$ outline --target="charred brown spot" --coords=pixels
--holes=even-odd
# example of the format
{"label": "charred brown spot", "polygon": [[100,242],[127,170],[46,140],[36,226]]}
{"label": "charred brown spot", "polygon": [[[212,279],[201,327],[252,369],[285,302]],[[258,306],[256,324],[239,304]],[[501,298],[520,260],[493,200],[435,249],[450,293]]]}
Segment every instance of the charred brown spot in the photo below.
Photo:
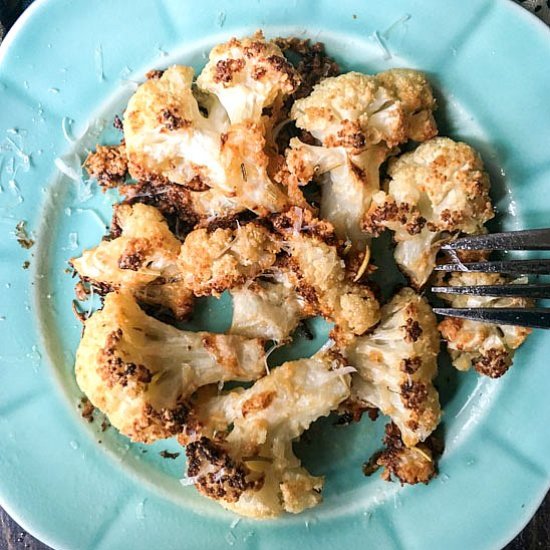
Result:
{"label": "charred brown spot", "polygon": [[423,332],[422,328],[419,323],[419,322],[411,318],[408,318],[405,325],[401,327],[405,330],[405,341],[409,343],[415,342],[419,339]]}
{"label": "charred brown spot", "polygon": [[505,374],[510,367],[512,362],[510,353],[505,350],[489,349],[481,357],[474,361],[474,369],[481,374],[494,379],[498,378]]}
{"label": "charred brown spot", "polygon": [[93,415],[94,415],[95,408],[93,404],[89,400],[87,397],[82,397],[80,401],[79,407],[82,417],[90,423],[92,423],[94,419]]}
{"label": "charred brown spot", "polygon": [[143,264],[144,260],[143,256],[140,252],[136,252],[131,254],[126,254],[120,257],[118,261],[118,265],[120,269],[125,269],[134,271],[138,271]]}
{"label": "charred brown spot", "polygon": [[335,147],[340,146],[352,149],[356,149],[359,150],[365,147],[366,143],[366,139],[358,122],[353,122],[349,120],[343,120],[341,123],[341,127],[337,134],[328,139],[327,146],[333,146]]}
{"label": "charred brown spot", "polygon": [[424,404],[428,396],[428,390],[426,385],[419,381],[405,381],[400,387],[401,400],[405,406],[407,408],[414,411],[419,411]]}
{"label": "charred brown spot", "polygon": [[250,210],[227,217],[218,217],[210,221],[204,226],[208,233],[212,233],[218,229],[230,229],[234,230],[244,226],[256,219],[256,215]]}
{"label": "charred brown spot", "polygon": [[384,438],[385,449],[374,454],[363,468],[365,475],[370,475],[383,466],[382,478],[390,482],[394,476],[403,484],[428,483],[437,473],[436,457],[438,453],[429,441],[420,444],[412,448],[408,448],[403,444],[399,429],[395,424],[391,423],[386,426],[386,434]]}
{"label": "charred brown spot", "polygon": [[410,235],[415,235],[420,233],[426,224],[426,219],[421,216],[415,216],[405,224],[405,228]]}
{"label": "charred brown spot", "polygon": [[363,229],[367,232],[377,236],[385,229],[385,225],[388,221],[392,221],[397,218],[399,210],[396,203],[393,201],[386,201],[382,204],[377,206],[368,212],[363,224]]}
{"label": "charred brown spot", "polygon": [[319,42],[312,44],[309,39],[301,39],[294,37],[288,38],[277,38],[275,42],[285,54],[292,54],[298,57],[299,59],[296,65],[296,70],[300,78],[300,85],[294,93],[294,98],[296,99],[308,96],[315,85],[325,78],[340,74],[340,68],[336,62],[326,54],[325,49],[323,44]]}
{"label": "charred brown spot", "polygon": [[266,58],[266,62],[276,71],[281,73],[285,75],[293,87],[293,88],[297,88],[300,83],[298,76],[291,64],[286,60],[286,58],[279,55],[272,55]]}
{"label": "charred brown spot", "polygon": [[117,348],[123,336],[123,331],[119,329],[108,334],[104,348],[99,352],[100,356],[101,369],[99,373],[101,378],[105,381],[108,387],[119,385],[126,388],[131,381],[139,385],[144,384],[148,384],[152,379],[152,373],[145,366],[125,361],[118,355]]}
{"label": "charred brown spot", "polygon": [[191,126],[191,121],[187,120],[183,118],[174,110],[169,109],[165,108],[160,113],[160,121],[167,130],[173,131]]}
{"label": "charred brown spot", "polygon": [[113,122],[113,126],[114,128],[122,131],[123,129],[123,123],[119,116],[115,114]]}
{"label": "charred brown spot", "polygon": [[190,190],[195,191],[201,192],[210,189],[210,187],[203,179],[200,175],[196,175],[189,181],[185,183],[185,186],[189,188]]}
{"label": "charred brown spot", "polygon": [[257,66],[253,69],[252,74],[252,78],[255,80],[259,80],[263,78],[266,74],[267,73],[267,69],[261,66]]}
{"label": "charred brown spot", "polygon": [[197,441],[191,443],[186,447],[187,465],[187,477],[196,478],[195,487],[203,494],[211,498],[228,502],[234,502],[238,501],[243,492],[250,490],[259,490],[263,484],[263,476],[256,480],[247,480],[250,472],[246,466],[233,460],[224,448],[204,436]]}
{"label": "charred brown spot", "polygon": [[400,366],[402,371],[408,374],[413,374],[420,368],[422,364],[422,359],[418,355],[414,357],[406,358],[402,360]]}
{"label": "charred brown spot", "polygon": [[145,75],[147,79],[160,79],[163,75],[165,71],[156,69],[147,72]]}
{"label": "charred brown spot", "polygon": [[[170,183],[157,183],[147,181],[121,187],[120,191],[126,198],[123,204],[130,204],[141,203],[155,206],[166,218],[170,228],[180,239],[193,229],[199,221],[199,217],[193,209],[189,189],[181,185]],[[113,223],[111,233],[115,238],[122,233],[118,230],[113,234]],[[116,211],[112,221],[115,222]]]}
{"label": "charred brown spot", "polygon": [[219,83],[219,82],[228,83],[232,81],[234,73],[241,71],[245,65],[245,61],[242,59],[227,59],[223,60],[219,60],[216,64],[214,77],[214,82]]}
{"label": "charred brown spot", "polygon": [[125,145],[111,146],[102,146],[98,145],[95,153],[90,153],[84,163],[84,166],[90,176],[96,179],[101,186],[107,188],[114,187],[123,183],[128,172],[128,166],[125,149]]}

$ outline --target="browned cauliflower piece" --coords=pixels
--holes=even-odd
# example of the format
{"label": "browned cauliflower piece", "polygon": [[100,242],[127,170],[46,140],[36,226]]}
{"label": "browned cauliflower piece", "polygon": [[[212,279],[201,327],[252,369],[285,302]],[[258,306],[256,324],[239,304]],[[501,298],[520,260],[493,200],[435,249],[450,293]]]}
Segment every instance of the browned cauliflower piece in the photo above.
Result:
{"label": "browned cauliflower piece", "polygon": [[103,188],[108,188],[115,187],[123,183],[128,172],[126,152],[124,144],[116,146],[104,146],[98,145],[95,152],[89,154],[85,161],[84,166],[90,176],[96,179]]}
{"label": "browned cauliflower piece", "polygon": [[384,143],[391,148],[412,139],[426,140],[437,135],[437,128],[432,113],[435,108],[435,102],[430,85],[422,73],[408,69],[393,69],[377,75],[367,75],[356,72],[351,72],[322,80],[308,97],[296,101],[292,108],[291,115],[298,127],[307,130],[326,147],[343,147],[357,153],[369,146]]}
{"label": "browned cauliflower piece", "polygon": [[381,311],[381,322],[371,334],[359,337],[343,338],[341,344],[345,356],[357,372],[352,375],[352,390],[351,401],[378,408],[382,413],[388,415],[401,431],[403,440],[407,447],[411,447],[425,440],[437,428],[441,413],[438,394],[433,384],[437,371],[437,355],[439,351],[439,338],[436,319],[426,299],[418,295],[411,288],[403,288]]}
{"label": "browned cauliflower piece", "polygon": [[349,396],[349,375],[341,356],[326,349],[309,358],[286,363],[274,369],[248,389],[239,388],[223,395],[199,396],[194,405],[199,416],[194,432],[180,437],[181,442],[187,445],[186,452],[188,460],[187,477],[202,494],[219,501],[221,505],[241,515],[257,518],[276,517],[284,512],[297,513],[320,503],[324,479],[308,473],[293,452],[292,444],[316,419],[327,415]]}
{"label": "browned cauliflower piece", "polygon": [[398,99],[405,114],[405,132],[407,139],[419,142],[427,141],[437,135],[437,126],[433,114],[436,108],[436,103],[432,89],[425,75],[417,70],[397,68],[385,71],[376,75],[377,82]]}
{"label": "browned cauliflower piece", "polygon": [[238,123],[248,120],[260,121],[262,110],[271,106],[278,100],[282,100],[294,92],[300,83],[298,74],[274,42],[266,41],[262,33],[258,31],[255,35],[240,40],[233,38],[226,43],[218,45],[211,50],[208,62],[197,79],[197,83],[200,88],[216,95],[227,112],[232,123]]}
{"label": "browned cauliflower piece", "polygon": [[114,218],[120,235],[110,240],[104,240],[95,248],[84,251],[81,257],[72,259],[71,263],[80,276],[102,290],[111,290],[120,289],[130,291],[143,303],[165,307],[177,318],[182,318],[188,315],[193,305],[193,294],[182,282],[171,282],[172,277],[179,271],[177,265],[181,247],[181,243],[170,230],[164,218],[156,208],[138,203],[133,205],[117,205]]}
{"label": "browned cauliflower piece", "polygon": [[[159,78],[151,79],[142,84],[130,100],[124,118],[124,134],[130,174],[139,181],[147,180],[163,183],[170,182],[186,186],[194,194],[190,195],[196,211],[211,209],[213,215],[219,215],[229,208],[233,211],[240,206],[262,214],[279,211],[288,203],[283,190],[269,178],[267,172],[268,158],[264,151],[265,143],[264,128],[260,121],[246,121],[231,126],[224,110],[215,97],[203,93],[194,93],[192,88],[193,71],[190,67],[174,66],[166,70]],[[202,114],[201,107],[207,110],[208,116]],[[198,192],[207,192],[202,197]]]}
{"label": "browned cauliflower piece", "polygon": [[382,163],[386,160],[389,150],[383,145],[373,146],[357,154],[351,154],[343,147],[334,147],[328,148],[306,144],[294,137],[287,152],[286,163],[289,173],[289,188],[294,183],[300,187],[315,179],[322,187],[322,197],[319,214],[321,218],[331,222],[339,239],[350,242],[356,251],[364,251],[370,241],[370,237],[363,229],[363,220],[370,205],[373,194],[379,190],[380,184],[379,170]]}
{"label": "browned cauliflower piece", "polygon": [[338,254],[337,243],[332,226],[326,222],[315,219],[309,211],[294,207],[285,213],[274,217],[273,222],[275,227],[284,238],[283,247],[289,253],[288,266],[293,274],[297,290],[311,306],[327,319],[334,322],[341,331],[362,334],[380,320],[379,305],[370,288],[363,284],[355,283],[348,279],[344,262]]}
{"label": "browned cauliflower piece", "polygon": [[355,250],[363,251],[369,242],[369,235],[363,230],[363,219],[370,205],[373,194],[380,190],[379,169],[393,148],[409,139],[426,140],[436,135],[437,129],[432,115],[435,105],[431,87],[422,73],[406,69],[394,69],[378,75],[369,75],[353,72],[322,80],[308,97],[298,100],[293,106],[291,113],[298,127],[308,131],[321,143],[321,147],[305,144],[293,138],[287,158],[289,171],[301,186],[314,178],[322,184],[321,216],[333,224],[339,238],[351,242]]}
{"label": "browned cauliflower piece", "polygon": [[188,234],[182,246],[179,260],[180,280],[198,296],[207,295],[218,295],[224,291],[243,284],[249,279],[254,278],[273,265],[281,246],[269,230],[258,222],[252,222],[245,225],[238,225],[236,229],[220,228],[211,231],[207,228],[197,229]]}
{"label": "browned cauliflower piece", "polygon": [[192,89],[194,71],[191,67],[173,66],[163,72],[160,78],[150,79],[141,85],[129,101],[124,116],[124,134],[130,174],[137,180],[166,180],[185,185],[197,190],[209,187],[230,188],[225,182],[221,156],[221,136],[230,126],[223,109],[213,106],[207,117],[202,114]]}
{"label": "browned cauliflower piece", "polygon": [[[493,378],[498,378],[507,372],[512,364],[515,351],[525,340],[532,330],[523,327],[475,322],[470,320],[448,317],[439,324],[439,329],[443,338],[446,342],[454,366],[459,370],[464,371],[468,370],[473,366],[478,373]],[[525,298],[501,297],[487,297],[481,296],[440,294],[441,298],[449,302],[451,307],[461,308],[478,307],[527,307],[531,302]],[[445,283],[454,286],[491,285],[505,284],[510,282],[499,274],[488,273],[459,272],[450,274]]]}
{"label": "browned cauliflower piece", "polygon": [[191,415],[187,400],[200,386],[233,380],[253,381],[263,375],[265,356],[262,340],[244,338],[239,336],[182,331],[146,315],[138,306],[130,293],[116,293],[107,294],[103,309],[95,313],[86,321],[84,334],[77,351],[75,368],[77,382],[92,404],[103,412],[115,428],[135,441],[150,443],[158,439],[171,437],[181,432]]}
{"label": "browned cauliflower piece", "polygon": [[374,455],[369,462],[365,464],[363,468],[365,475],[369,475],[381,467],[383,471],[381,477],[386,481],[391,481],[395,478],[399,480],[402,485],[407,484],[413,485],[420,483],[428,484],[437,473],[436,454],[429,443],[420,443],[412,447],[405,446],[401,438],[400,430],[393,422],[386,426],[384,439],[385,449]]}
{"label": "browned cauliflower piece", "polygon": [[488,175],[484,170],[483,162],[475,150],[465,143],[456,142],[448,138],[438,137],[421,144],[417,149],[390,160],[388,170],[387,192],[381,191],[372,196],[372,203],[365,218],[364,227],[367,231],[376,235],[386,228],[393,230],[396,243],[395,259],[414,287],[419,288],[425,284],[435,265],[435,257],[443,240],[459,233],[472,234],[482,232],[484,224],[494,216],[489,192],[490,184]]}

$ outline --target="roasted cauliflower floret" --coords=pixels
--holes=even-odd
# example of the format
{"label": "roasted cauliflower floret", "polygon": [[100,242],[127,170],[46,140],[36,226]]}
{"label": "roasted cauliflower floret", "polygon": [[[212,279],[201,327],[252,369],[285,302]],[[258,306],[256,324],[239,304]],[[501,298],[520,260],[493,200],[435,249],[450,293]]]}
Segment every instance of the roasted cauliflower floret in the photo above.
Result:
{"label": "roasted cauliflower floret", "polygon": [[351,242],[355,250],[364,251],[369,241],[369,236],[363,229],[363,220],[370,206],[372,195],[378,191],[380,186],[379,170],[381,165],[387,158],[388,150],[384,145],[373,146],[357,154],[351,154],[343,147],[324,147],[305,144],[296,138],[292,138],[286,159],[289,175],[289,187],[293,184],[303,186],[315,179],[322,187],[322,195],[319,216],[331,222],[339,239]]}
{"label": "roasted cauliflower floret", "polygon": [[379,468],[384,468],[381,477],[386,481],[393,481],[395,477],[402,484],[410,484],[427,483],[437,474],[436,455],[429,440],[427,443],[420,443],[412,447],[404,446],[399,428],[393,423],[386,425],[384,441],[385,449],[375,454],[363,468],[365,475],[370,475]]}
{"label": "roasted cauliflower floret", "polygon": [[[263,124],[250,121],[231,125],[215,96],[209,96],[204,92],[194,94],[192,89],[193,71],[190,67],[173,66],[166,70],[160,78],[151,79],[141,85],[129,102],[124,119],[124,133],[130,173],[136,180],[149,180],[181,184],[195,192],[212,190],[208,199],[225,199],[262,214],[281,210],[286,205],[286,198],[283,192],[267,175],[268,156],[264,153],[265,140]],[[208,110],[208,116],[202,115],[201,106]],[[218,208],[213,208],[215,216],[220,214]],[[193,196],[198,202],[203,197]],[[201,100],[200,107],[196,96]]]}
{"label": "roasted cauliflower floret", "polygon": [[332,222],[339,238],[351,241],[355,250],[363,251],[370,240],[363,228],[363,220],[370,206],[372,195],[380,189],[379,170],[392,148],[411,139],[425,140],[438,133],[432,114],[435,104],[430,86],[421,72],[404,69],[396,69],[373,76],[353,72],[323,80],[308,97],[296,101],[291,112],[297,126],[309,132],[322,143],[322,148],[304,144],[297,139],[292,140],[287,162],[290,174],[302,185],[314,178],[322,184],[320,216]]}
{"label": "roasted cauliflower floret", "polygon": [[194,71],[191,67],[173,66],[164,71],[160,78],[150,79],[141,85],[130,99],[124,115],[124,134],[130,174],[137,180],[161,179],[188,186],[192,189],[199,190],[209,187],[231,188],[226,184],[221,151],[221,135],[229,128],[229,121],[217,114],[211,118],[203,115],[192,91],[192,86]]}
{"label": "roasted cauliflower floret", "polygon": [[228,42],[217,46],[211,50],[208,62],[197,79],[197,86],[216,95],[226,110],[232,123],[238,123],[248,120],[260,121],[262,110],[285,98],[296,90],[300,82],[298,74],[275,43],[266,40],[260,31],[251,37],[240,40],[233,38]]}
{"label": "roasted cauliflower floret", "polygon": [[231,291],[233,302],[233,318],[230,333],[242,335],[251,338],[262,338],[279,342],[285,342],[298,325],[301,320],[313,314],[308,304],[297,292],[288,273],[284,271],[275,270],[267,280],[257,280]]}
{"label": "roasted cauliflower floret", "polygon": [[[468,370],[473,366],[478,373],[493,378],[498,378],[507,372],[512,363],[515,351],[525,340],[530,333],[531,329],[516,326],[488,324],[462,319],[448,317],[439,324],[439,329],[443,338],[446,342],[454,366],[459,370],[464,371]],[[481,296],[440,294],[441,298],[449,302],[451,307],[461,308],[478,307],[526,307],[530,304],[528,299],[516,297],[487,297]],[[445,283],[454,286],[491,285],[505,284],[509,282],[499,274],[487,273],[460,272],[451,274]]]}
{"label": "roasted cauliflower floret", "polygon": [[200,386],[231,380],[255,380],[265,372],[263,341],[228,335],[182,331],[148,316],[142,311],[129,293],[112,293],[106,296],[103,309],[95,313],[86,321],[84,333],[77,352],[75,369],[77,382],[92,404],[106,414],[112,425],[133,440],[148,443],[180,433],[189,417],[188,399]]}
{"label": "roasted cauliflower floret", "polygon": [[[352,72],[322,80],[308,97],[296,101],[292,107],[291,115],[298,127],[308,131],[326,147],[342,146],[351,151],[357,153],[372,145],[384,143],[390,148],[405,142],[409,139],[429,139],[438,133],[432,114],[435,104],[430,85],[422,73],[406,69],[395,69],[376,75],[367,75],[356,72]],[[419,128],[419,118],[423,119],[423,133]]]}
{"label": "roasted cauliflower floret", "polygon": [[285,213],[274,217],[273,222],[275,227],[281,234],[284,240],[283,246],[289,255],[288,266],[294,277],[296,289],[312,307],[327,319],[334,322],[341,331],[361,334],[377,323],[380,317],[379,305],[370,288],[365,285],[353,282],[347,278],[344,261],[339,257],[332,225],[315,219],[310,212],[295,207]]}
{"label": "roasted cauliflower floret", "polygon": [[178,271],[177,263],[181,247],[181,243],[170,230],[164,218],[156,208],[138,203],[133,205],[118,205],[114,217],[120,235],[112,240],[104,240],[95,248],[84,251],[81,257],[72,259],[71,263],[81,277],[99,288],[112,290],[119,289],[130,291],[143,303],[165,307],[170,310],[175,317],[182,318],[188,315],[193,305],[193,294],[182,282],[169,282]]}
{"label": "roasted cauliflower floret", "polygon": [[256,277],[274,264],[280,245],[271,232],[259,223],[253,222],[232,229],[224,229],[220,228],[210,231],[206,228],[197,229],[188,234],[183,244],[179,258],[180,276],[184,284],[198,296],[213,294],[217,295],[230,288],[244,284],[248,279]]}
{"label": "roasted cauliflower floret", "polygon": [[399,428],[406,446],[411,447],[425,440],[437,427],[441,415],[438,394],[432,382],[437,373],[437,355],[439,351],[439,337],[436,319],[427,301],[409,288],[404,288],[389,303],[382,308],[380,325],[369,335],[352,338],[345,345],[344,353],[350,364],[358,370],[352,377],[352,393],[351,400],[377,408],[384,414],[388,415]]}
{"label": "roasted cauliflower floret", "polygon": [[200,416],[194,437],[181,436],[182,443],[187,444],[188,476],[202,494],[219,501],[221,505],[241,515],[259,518],[275,517],[284,512],[298,513],[321,502],[322,477],[311,476],[300,464],[292,449],[292,441],[298,438],[316,419],[327,415],[349,396],[349,375],[340,356],[326,349],[309,358],[286,363],[272,370],[269,375],[259,380],[249,389],[237,389],[223,395],[198,398],[195,407]]}
{"label": "roasted cauliflower floret", "polygon": [[407,139],[419,142],[423,142],[436,136],[438,131],[433,113],[436,108],[436,103],[431,86],[422,72],[410,69],[396,68],[375,75],[378,83],[398,99],[405,114],[405,132]]}
{"label": "roasted cauliflower floret", "polygon": [[483,162],[475,150],[466,144],[441,137],[423,143],[415,150],[389,161],[387,191],[374,194],[364,226],[367,231],[377,234],[386,227],[394,231],[394,238],[397,243],[395,254],[396,261],[415,287],[420,288],[426,281],[435,266],[435,258],[442,240],[458,233],[474,234],[483,231],[483,225],[494,216],[489,192],[490,184],[488,175],[484,170]]}
{"label": "roasted cauliflower floret", "polygon": [[85,161],[84,166],[90,176],[96,179],[103,188],[107,188],[116,187],[124,182],[128,171],[127,160],[125,146],[124,144],[116,146],[102,146],[98,145],[95,152],[89,154]]}

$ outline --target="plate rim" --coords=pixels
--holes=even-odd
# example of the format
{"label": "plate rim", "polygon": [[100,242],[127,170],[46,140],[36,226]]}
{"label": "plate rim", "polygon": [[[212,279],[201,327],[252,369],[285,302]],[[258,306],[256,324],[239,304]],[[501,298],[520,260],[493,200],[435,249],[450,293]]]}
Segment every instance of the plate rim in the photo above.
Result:
{"label": "plate rim", "polygon": [[[56,3],[60,0],[36,0],[23,13],[8,32],[0,45],[0,64],[2,64],[5,56],[17,36],[24,31],[29,21],[34,18],[39,10],[46,9],[48,5]],[[550,477],[547,478],[546,486],[541,486],[537,496],[530,499],[525,506],[530,513],[507,531],[507,535],[502,531],[503,546],[512,540],[529,522],[538,509],[550,488]],[[0,504],[12,518],[29,532],[47,544],[55,548],[57,540],[54,533],[51,537],[48,533],[43,531],[34,531],[32,525],[28,525],[26,521],[20,517],[16,509],[12,508],[9,498],[5,496],[0,482]],[[550,28],[536,16],[512,0],[496,0],[501,4],[513,4],[517,16],[522,17],[532,26],[547,34],[546,38],[550,41]],[[523,15],[519,15],[521,11]]]}

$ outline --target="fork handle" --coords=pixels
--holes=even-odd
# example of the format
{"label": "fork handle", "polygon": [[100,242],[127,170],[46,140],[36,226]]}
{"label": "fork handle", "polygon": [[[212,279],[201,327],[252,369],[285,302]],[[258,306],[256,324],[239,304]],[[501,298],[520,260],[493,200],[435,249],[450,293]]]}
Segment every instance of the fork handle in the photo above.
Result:
{"label": "fork handle", "polygon": [[547,228],[543,229],[537,229],[498,233],[483,235],[478,235],[459,238],[442,246],[443,250],[457,249],[468,250],[550,250],[550,229]]}
{"label": "fork handle", "polygon": [[490,323],[502,325],[512,325],[533,328],[550,329],[550,308],[434,308],[434,312],[440,315],[462,318],[474,321]]}

